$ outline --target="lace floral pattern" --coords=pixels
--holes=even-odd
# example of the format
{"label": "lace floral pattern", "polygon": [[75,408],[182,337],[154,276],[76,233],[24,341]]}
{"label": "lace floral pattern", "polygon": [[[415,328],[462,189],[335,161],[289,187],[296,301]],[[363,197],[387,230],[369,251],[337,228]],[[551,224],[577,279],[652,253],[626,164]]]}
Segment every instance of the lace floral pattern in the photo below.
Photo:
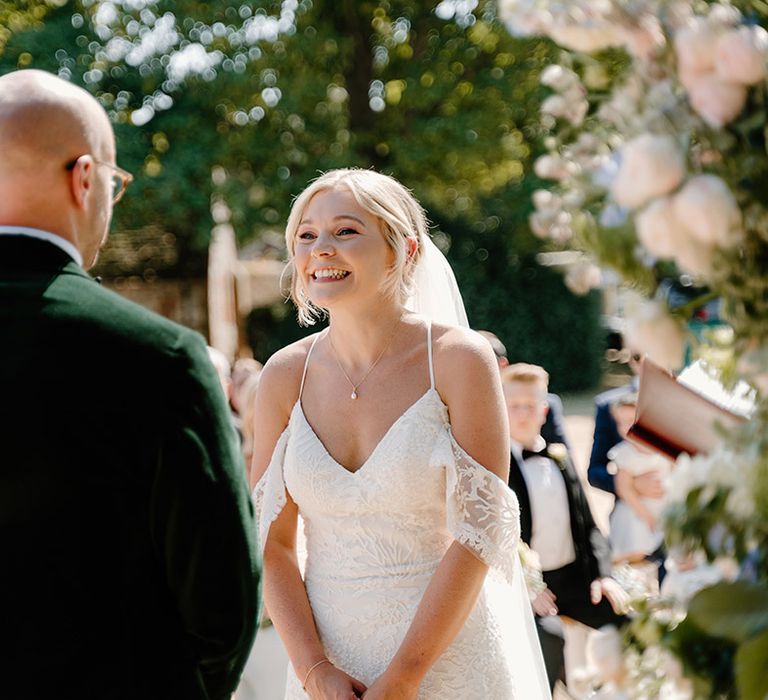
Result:
{"label": "lace floral pattern", "polygon": [[276,445],[268,468],[254,488],[252,495],[259,531],[260,540],[263,548],[271,524],[279,515],[287,501],[283,476],[283,464],[290,433],[290,425],[282,433]]}
{"label": "lace floral pattern", "polygon": [[[254,492],[262,542],[266,542],[269,526],[286,502],[286,491],[297,504],[304,523],[307,551],[304,581],[317,629],[330,661],[369,685],[382,673],[402,642],[431,577],[453,541],[458,540],[501,575],[487,578],[476,605],[460,632],[425,677],[419,689],[419,700],[539,700],[549,696],[518,560],[519,519],[516,499],[504,483],[465,453],[451,435],[446,407],[432,388],[401,415],[359,470],[350,473],[327,452],[297,403],[268,468]],[[294,700],[307,698],[290,667],[285,697]],[[523,629],[534,637],[521,643]]]}
{"label": "lace floral pattern", "polygon": [[501,479],[478,463],[460,447],[450,430],[445,430],[439,438],[433,460],[442,461],[446,468],[446,506],[448,527],[455,539],[466,547],[498,573],[509,583],[513,581],[515,555],[520,537],[520,511],[516,496]]}

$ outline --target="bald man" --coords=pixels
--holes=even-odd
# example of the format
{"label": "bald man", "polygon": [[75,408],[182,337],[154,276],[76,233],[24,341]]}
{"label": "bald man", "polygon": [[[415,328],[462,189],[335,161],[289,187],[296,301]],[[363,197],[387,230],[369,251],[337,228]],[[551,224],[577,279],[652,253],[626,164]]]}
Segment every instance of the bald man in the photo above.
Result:
{"label": "bald man", "polygon": [[87,92],[42,71],[24,70],[0,77],[0,664],[0,698],[11,700],[74,698],[81,700],[216,700],[230,697],[251,647],[257,624],[260,570],[251,504],[228,409],[201,337],[101,288],[84,270],[93,265],[107,236],[113,206],[132,177],[116,165],[114,136],[106,113]]}

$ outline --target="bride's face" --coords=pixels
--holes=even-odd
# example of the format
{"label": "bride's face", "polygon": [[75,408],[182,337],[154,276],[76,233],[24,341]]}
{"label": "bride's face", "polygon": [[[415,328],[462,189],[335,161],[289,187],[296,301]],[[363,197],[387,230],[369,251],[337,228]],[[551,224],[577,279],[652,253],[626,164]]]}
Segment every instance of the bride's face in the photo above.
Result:
{"label": "bride's face", "polygon": [[294,259],[296,273],[300,275],[303,288],[311,301],[318,306],[329,309],[340,300],[349,299],[377,301],[381,299],[382,287],[393,264],[394,254],[384,237],[381,221],[359,205],[348,189],[332,189],[319,192],[309,201],[296,232]]}

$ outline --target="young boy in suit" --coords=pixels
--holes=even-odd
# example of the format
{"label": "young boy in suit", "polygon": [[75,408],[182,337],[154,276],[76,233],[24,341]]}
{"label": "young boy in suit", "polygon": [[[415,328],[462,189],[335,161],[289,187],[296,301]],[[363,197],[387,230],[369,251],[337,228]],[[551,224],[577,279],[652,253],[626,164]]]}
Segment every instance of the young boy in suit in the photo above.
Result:
{"label": "young boy in suit", "polygon": [[541,435],[547,412],[548,373],[541,366],[519,363],[505,368],[501,374],[510,427],[511,449],[509,485],[515,492],[520,503],[522,540],[539,556],[545,587],[532,602],[537,621],[551,686],[561,676],[563,665],[562,644],[552,639],[549,625],[542,626],[542,618],[564,615],[594,628],[609,624],[619,624],[625,620],[620,613],[627,606],[626,594],[611,576],[611,558],[608,542],[596,525],[579,478],[564,444],[548,445]]}

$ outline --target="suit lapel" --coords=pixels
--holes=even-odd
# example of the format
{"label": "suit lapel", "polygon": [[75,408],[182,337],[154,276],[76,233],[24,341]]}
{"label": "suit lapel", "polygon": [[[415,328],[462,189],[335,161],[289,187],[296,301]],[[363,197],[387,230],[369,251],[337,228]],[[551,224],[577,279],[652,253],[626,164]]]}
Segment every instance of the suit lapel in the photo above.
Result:
{"label": "suit lapel", "polygon": [[522,472],[521,467],[514,453],[510,454],[510,463],[509,486],[517,496],[520,508],[521,537],[526,544],[530,545],[532,530],[532,517],[529,493]]}

